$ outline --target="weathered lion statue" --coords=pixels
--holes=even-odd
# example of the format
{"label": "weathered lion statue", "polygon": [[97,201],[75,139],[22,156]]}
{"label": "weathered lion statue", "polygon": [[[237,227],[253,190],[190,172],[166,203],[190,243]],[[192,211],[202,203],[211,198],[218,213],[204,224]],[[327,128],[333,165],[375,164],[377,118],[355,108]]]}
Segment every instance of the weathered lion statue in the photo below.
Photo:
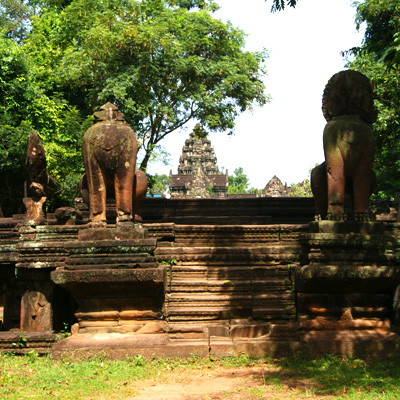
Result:
{"label": "weathered lion statue", "polygon": [[95,118],[94,124],[86,131],[83,140],[82,150],[86,172],[81,179],[80,187],[83,199],[89,204],[91,226],[101,226],[106,224],[106,195],[115,194],[117,217],[117,223],[127,222],[135,218],[140,220],[140,205],[145,196],[147,185],[147,180],[144,172],[136,170],[137,142],[134,132],[124,120],[123,114],[119,112],[117,107],[110,103],[106,103],[94,114]]}
{"label": "weathered lion statue", "polygon": [[369,220],[369,198],[375,184],[375,175],[372,169],[374,157],[374,148],[375,140],[370,125],[377,119],[377,113],[373,104],[372,88],[368,78],[360,72],[349,70],[345,70],[333,75],[326,85],[323,95],[322,106],[323,115],[327,121],[323,135],[325,162],[313,169],[311,175],[311,186],[315,201],[317,219],[344,220],[347,216],[344,211],[344,200],[346,189],[351,197],[355,220]]}

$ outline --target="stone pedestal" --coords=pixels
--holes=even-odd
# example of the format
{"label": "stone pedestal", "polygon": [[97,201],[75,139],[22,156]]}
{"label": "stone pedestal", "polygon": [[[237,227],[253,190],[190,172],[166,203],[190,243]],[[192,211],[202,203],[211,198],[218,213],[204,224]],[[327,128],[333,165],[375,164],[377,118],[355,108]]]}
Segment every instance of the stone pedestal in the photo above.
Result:
{"label": "stone pedestal", "polygon": [[392,306],[393,292],[400,279],[400,268],[396,262],[397,238],[380,222],[344,222],[322,221],[310,223],[309,233],[304,235],[303,247],[308,254],[308,264],[298,267],[296,272],[295,287],[297,294],[297,310],[300,329],[318,336],[348,331],[357,331],[363,335],[390,332],[390,320],[392,316]]}
{"label": "stone pedestal", "polygon": [[[54,330],[53,322],[54,300],[53,302],[54,288],[54,284],[50,278],[50,272],[63,264],[66,254],[63,243],[56,241],[49,241],[43,242],[37,239],[37,230],[33,228],[32,229],[30,240],[21,241],[16,248],[18,255],[16,262],[16,292],[20,299],[20,329],[24,332],[50,332]],[[24,234],[27,227],[23,227]]]}
{"label": "stone pedestal", "polygon": [[20,330],[24,332],[51,332],[53,329],[53,298],[54,284],[50,279],[50,269],[42,269],[38,271],[26,268],[18,268],[17,275],[19,292],[22,293],[21,300]]}
{"label": "stone pedestal", "polygon": [[164,286],[163,269],[159,268],[153,256],[156,245],[156,239],[148,239],[146,230],[139,228],[116,227],[108,228],[82,230],[79,235],[80,240],[66,243],[65,247],[69,254],[64,266],[52,272],[51,277],[54,282],[70,291],[78,306],[75,315],[78,321],[78,329],[73,330],[80,333],[93,332],[117,332],[121,333],[134,332],[140,329],[149,322],[162,320]]}

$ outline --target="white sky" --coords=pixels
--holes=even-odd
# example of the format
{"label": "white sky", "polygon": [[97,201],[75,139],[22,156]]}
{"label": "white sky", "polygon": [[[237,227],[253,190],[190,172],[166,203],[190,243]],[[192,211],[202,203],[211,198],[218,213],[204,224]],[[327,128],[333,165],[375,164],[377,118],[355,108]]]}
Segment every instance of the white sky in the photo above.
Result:
{"label": "white sky", "polygon": [[[354,21],[355,17],[355,9],[351,7],[352,0],[299,0],[295,9],[289,8],[274,14],[270,12],[272,0],[215,0],[222,8],[214,15],[224,21],[230,20],[234,26],[239,28],[248,34],[246,50],[257,51],[265,48],[271,53],[265,64],[269,75],[265,78],[266,93],[272,95],[272,101],[266,105],[240,115],[236,120],[235,135],[229,136],[223,133],[210,134],[209,137],[214,148],[219,168],[224,167],[232,175],[235,168],[242,166],[250,181],[250,186],[262,189],[275,174],[284,183],[297,183],[308,177],[310,168],[323,161],[322,134],[325,123],[321,109],[322,93],[327,82],[332,75],[344,69],[344,60],[339,53],[361,44],[363,32],[357,32]],[[171,165],[156,164],[149,166],[148,173],[168,174],[170,169],[176,174],[183,145],[194,125],[190,125],[187,130],[171,133],[164,141],[163,146],[171,155]]]}

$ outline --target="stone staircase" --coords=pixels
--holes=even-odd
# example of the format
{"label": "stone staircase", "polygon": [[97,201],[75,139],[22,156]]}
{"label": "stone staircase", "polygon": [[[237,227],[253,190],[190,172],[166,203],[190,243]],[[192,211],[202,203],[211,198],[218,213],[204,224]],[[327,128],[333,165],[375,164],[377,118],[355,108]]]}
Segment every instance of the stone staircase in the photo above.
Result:
{"label": "stone staircase", "polygon": [[299,240],[301,233],[308,227],[301,225],[294,225],[282,227],[278,225],[268,226],[191,226],[175,225],[175,240],[167,246],[159,246],[155,252],[158,262],[164,264],[166,269],[165,296],[165,316],[167,321],[181,323],[208,322],[212,324],[230,323],[234,320],[251,320],[260,323],[286,323],[295,319],[295,294],[293,288],[293,265],[299,263],[302,255]]}

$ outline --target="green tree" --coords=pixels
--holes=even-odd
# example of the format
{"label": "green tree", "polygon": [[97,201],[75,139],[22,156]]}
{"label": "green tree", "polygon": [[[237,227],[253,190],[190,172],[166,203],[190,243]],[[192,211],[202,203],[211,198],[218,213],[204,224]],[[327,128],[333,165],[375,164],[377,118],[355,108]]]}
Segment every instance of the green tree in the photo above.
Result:
{"label": "green tree", "polygon": [[369,77],[373,84],[375,96],[374,103],[378,111],[378,119],[373,125],[373,129],[376,139],[374,168],[377,178],[375,193],[378,198],[392,197],[395,192],[400,192],[400,128],[399,124],[400,118],[400,100],[398,94],[400,90],[400,71],[398,67],[393,67],[389,69],[384,63],[378,61],[377,55],[372,54],[359,54],[353,62],[348,63],[348,67],[360,71]]}
{"label": "green tree", "polygon": [[309,179],[306,179],[301,182],[297,184],[293,183],[290,184],[291,192],[287,195],[290,197],[313,197],[313,195]]}
{"label": "green tree", "polygon": [[249,180],[246,174],[244,174],[242,166],[234,170],[234,175],[232,176],[228,176],[228,184],[229,182],[228,190],[227,194],[233,194],[246,193],[247,190],[249,186]]}
{"label": "green tree", "polygon": [[358,27],[363,23],[366,23],[366,28],[363,43],[361,50],[370,54],[375,54],[378,61],[384,63],[389,66],[400,64],[400,3],[396,0],[364,0],[363,2],[353,1],[353,4],[357,6],[356,22]]}
{"label": "green tree", "polygon": [[29,81],[29,64],[24,55],[23,49],[14,41],[0,35],[0,182],[0,206],[5,216],[17,212],[23,196],[23,185],[25,178],[25,161],[28,138],[31,127],[26,121],[27,117],[27,109],[34,96],[34,89]]}
{"label": "green tree", "polygon": [[84,119],[105,102],[110,101],[118,106],[137,134],[142,156],[140,168],[146,169],[152,153],[168,134],[182,127],[191,119],[197,119],[204,128],[210,131],[233,131],[235,118],[239,113],[267,101],[262,80],[264,73],[263,63],[267,52],[252,53],[244,51],[245,37],[243,32],[212,17],[212,13],[217,7],[213,1],[111,0],[75,0],[63,7],[47,7],[40,16],[32,18],[32,31],[25,42],[35,62],[37,81],[48,96],[57,95],[66,100],[69,106],[80,110]]}
{"label": "green tree", "polygon": [[9,215],[18,211],[22,203],[23,191],[23,185],[26,175],[25,161],[29,132],[34,129],[38,131],[45,148],[49,171],[56,181],[56,192],[51,204],[53,207],[70,202],[78,195],[78,182],[83,170],[83,164],[80,150],[83,132],[88,125],[76,109],[68,105],[67,101],[55,93],[50,98],[35,79],[36,66],[27,52],[26,47],[3,35],[0,39],[0,173],[2,184],[0,190],[0,205],[5,215]]}
{"label": "green tree", "polygon": [[2,0],[0,3],[0,20],[1,34],[6,36],[19,42],[23,40],[29,27],[29,22],[31,17],[34,13],[34,7],[30,6],[31,1],[17,0]]}
{"label": "green tree", "polygon": [[[26,143],[31,129],[39,131],[46,152],[49,173],[56,179],[56,197],[52,207],[71,201],[77,194],[77,184],[83,168],[80,148],[83,134],[91,122],[91,116],[98,107],[108,101],[116,103],[137,134],[141,150],[141,168],[146,169],[148,163],[157,156],[165,159],[168,155],[162,147],[162,140],[171,132],[181,127],[191,119],[196,119],[209,131],[232,131],[236,114],[268,101],[262,81],[264,71],[263,62],[267,56],[266,52],[250,53],[244,51],[244,32],[211,17],[217,6],[212,0],[122,0],[3,0],[0,6],[1,36],[0,85],[0,133],[4,150],[0,159],[0,174],[6,183],[0,191],[0,203],[5,208],[5,197],[15,205],[22,192],[22,182],[25,178]],[[14,205],[6,213],[17,211]]]}
{"label": "green tree", "polygon": [[169,177],[165,174],[156,174],[152,176],[151,175],[147,175],[148,181],[148,188],[147,193],[152,195],[157,194],[163,194],[168,189],[169,185]]}
{"label": "green tree", "polygon": [[367,0],[362,3],[357,2],[357,24],[366,23],[366,30],[362,47],[350,51],[355,55],[355,59],[347,64],[347,67],[360,71],[369,77],[374,87],[375,98],[374,102],[378,112],[378,118],[373,127],[376,139],[375,156],[375,163],[374,167],[377,177],[375,196],[381,198],[392,197],[394,193],[400,191],[400,100],[398,95],[400,88],[400,44],[399,40],[400,34],[399,14],[400,6],[397,1],[390,0],[380,1]]}

